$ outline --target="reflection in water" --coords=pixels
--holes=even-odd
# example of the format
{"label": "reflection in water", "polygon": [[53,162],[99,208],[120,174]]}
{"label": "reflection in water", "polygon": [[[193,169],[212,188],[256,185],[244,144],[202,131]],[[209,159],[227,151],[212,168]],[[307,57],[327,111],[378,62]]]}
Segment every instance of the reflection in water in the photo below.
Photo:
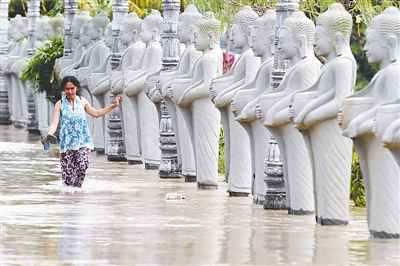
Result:
{"label": "reflection in water", "polygon": [[[195,184],[186,184],[181,180],[159,180],[156,171],[145,171],[139,166],[129,166],[125,163],[108,163],[103,156],[92,155],[88,176],[83,188],[72,190],[61,185],[59,163],[56,150],[47,154],[43,152],[37,139],[28,139],[24,131],[2,126],[0,130],[0,265],[186,265],[362,265],[400,265],[400,242],[396,240],[374,240],[369,238],[364,209],[353,209],[350,225],[346,227],[342,226],[323,227],[315,225],[313,216],[288,216],[286,211],[264,211],[261,206],[252,204],[251,198],[227,198],[225,183],[221,182],[218,190],[198,191]],[[182,190],[188,198],[180,201],[165,201],[165,194]]]}

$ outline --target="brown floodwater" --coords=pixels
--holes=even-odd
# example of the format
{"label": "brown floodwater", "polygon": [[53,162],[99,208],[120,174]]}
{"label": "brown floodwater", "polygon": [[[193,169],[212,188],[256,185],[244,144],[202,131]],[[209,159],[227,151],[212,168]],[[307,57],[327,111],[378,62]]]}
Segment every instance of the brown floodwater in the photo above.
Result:
{"label": "brown floodwater", "polygon": [[[90,168],[83,188],[79,190],[67,189],[61,185],[59,163],[55,148],[46,154],[36,137],[29,137],[24,130],[0,125],[0,265],[201,265],[400,265],[400,242],[396,240],[382,240],[370,239],[367,229],[365,209],[352,208],[350,225],[325,227],[315,225],[313,216],[289,216],[283,211],[266,211],[260,206],[253,204],[251,198],[228,198],[226,192],[226,185],[221,181],[218,190],[198,191],[195,184],[188,184],[180,180],[160,180],[156,171],[144,171],[141,166],[129,166],[125,163],[107,162],[104,157],[92,154]],[[166,200],[166,194],[180,192],[187,196],[182,200]]]}

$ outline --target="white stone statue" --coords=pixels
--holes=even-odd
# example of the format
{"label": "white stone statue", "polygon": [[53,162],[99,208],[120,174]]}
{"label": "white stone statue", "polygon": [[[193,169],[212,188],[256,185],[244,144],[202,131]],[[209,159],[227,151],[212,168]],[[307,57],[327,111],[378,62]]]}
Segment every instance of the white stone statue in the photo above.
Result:
{"label": "white stone statue", "polygon": [[14,24],[12,29],[14,37],[16,41],[15,52],[13,55],[8,58],[8,63],[7,68],[10,74],[11,79],[10,88],[12,92],[11,95],[12,109],[11,118],[15,126],[20,127],[25,126],[28,122],[28,114],[27,91],[26,82],[21,80],[20,77],[21,74],[27,61],[28,51],[28,47],[29,47],[27,38],[28,36],[27,19],[22,17],[18,15],[15,18]]}
{"label": "white stone statue", "polygon": [[[128,78],[133,75],[142,67],[143,57],[147,45],[141,40],[140,36],[142,25],[142,21],[134,12],[126,16],[122,25],[121,32],[121,42],[123,47],[125,47],[121,60],[120,66],[116,69],[112,71],[112,83],[111,87],[113,95],[122,94],[127,83]],[[136,101],[137,97],[126,97],[121,106],[123,123],[123,131],[125,140],[126,156],[129,164],[142,164],[142,158],[140,142],[140,136],[138,114],[138,109]]]}
{"label": "white stone statue", "polygon": [[316,82],[319,76],[321,64],[314,54],[313,48],[315,31],[315,26],[313,22],[305,16],[303,12],[298,11],[294,13],[284,21],[284,24],[279,33],[279,49],[283,57],[288,60],[291,66],[287,71],[276,92],[271,93],[267,93],[260,97],[259,106],[260,108],[258,116],[262,118],[262,123],[269,128],[277,140],[283,157],[285,184],[287,192],[287,201],[289,209],[289,214],[309,214],[314,212],[314,204],[312,171],[311,164],[303,137],[290,121],[289,107],[292,98],[295,93],[307,89]]}
{"label": "white stone statue", "polygon": [[253,52],[250,48],[249,39],[250,28],[259,16],[249,6],[245,6],[235,15],[232,26],[231,37],[235,48],[241,51],[240,57],[230,71],[219,77],[213,80],[210,89],[210,94],[216,106],[221,111],[222,124],[224,129],[225,145],[225,169],[228,173],[228,191],[231,196],[247,196],[251,191],[252,176],[251,151],[250,140],[246,131],[234,118],[231,108],[231,103],[234,96],[237,92],[251,83],[254,79],[260,64],[260,59],[254,56]]}
{"label": "white stone statue", "polygon": [[[343,134],[352,139],[360,159],[361,168],[365,182],[367,205],[367,214],[369,231],[374,237],[383,238],[400,238],[400,169],[395,159],[388,149],[384,148],[381,141],[384,132],[388,124],[383,113],[389,108],[382,106],[400,99],[400,92],[399,88],[400,80],[399,48],[400,36],[400,11],[393,7],[387,9],[381,14],[373,18],[371,23],[367,30],[367,40],[364,48],[369,62],[379,64],[380,70],[373,78],[366,88],[350,97],[346,98],[343,104],[340,121],[344,129]],[[382,108],[381,112],[377,111]]]}
{"label": "white stone statue", "polygon": [[185,49],[183,53],[177,70],[175,71],[161,73],[160,77],[161,93],[165,100],[172,122],[172,126],[176,135],[177,148],[178,154],[178,161],[182,170],[182,174],[187,182],[196,182],[196,169],[194,147],[193,148],[192,123],[186,122],[192,119],[191,108],[181,107],[177,105],[178,98],[171,99],[174,93],[182,93],[186,88],[192,84],[195,69],[194,66],[202,54],[203,50],[197,50],[194,45],[194,33],[197,25],[202,18],[202,16],[194,5],[189,5],[180,16],[178,27],[178,35],[180,42],[185,44]]}
{"label": "white stone statue", "polygon": [[[37,118],[38,126],[39,132],[40,130],[41,135],[46,135],[48,130],[50,120],[49,113],[49,102],[46,96],[46,92],[34,92],[35,107]],[[55,36],[55,32],[52,24],[51,23],[50,18],[46,16],[39,17],[36,27],[35,34],[35,48],[37,49],[43,47],[47,41],[51,38]]]}
{"label": "white stone statue", "polygon": [[[104,44],[108,49],[103,55],[105,59],[104,62],[92,71],[88,79],[88,90],[92,93],[93,97],[93,107],[97,109],[103,108],[109,104],[111,84],[111,59],[112,37],[112,25],[110,22],[105,29],[104,40]],[[103,153],[105,149],[106,123],[106,117],[94,119],[94,137],[93,141],[98,153]]]}
{"label": "white stone statue", "polygon": [[241,123],[246,129],[249,135],[251,146],[252,165],[253,171],[255,177],[253,181],[253,192],[254,202],[262,204],[264,200],[266,191],[266,187],[264,179],[264,162],[268,149],[267,145],[270,134],[268,130],[257,120],[256,113],[256,105],[258,102],[259,96],[266,92],[270,87],[271,79],[271,74],[273,66],[273,56],[272,51],[274,42],[275,34],[276,12],[273,10],[269,10],[260,18],[256,22],[251,31],[251,47],[255,56],[260,57],[262,62],[259,68],[255,79],[245,87],[238,92],[233,99],[232,105],[232,109],[235,115],[235,119]]}
{"label": "white stone statue", "polygon": [[196,62],[193,68],[193,76],[189,85],[180,90],[174,90],[171,86],[167,95],[179,106],[177,109],[178,118],[180,110],[185,109],[186,114],[185,121],[178,121],[178,129],[183,124],[190,129],[188,131],[190,137],[193,141],[193,145],[195,157],[195,174],[199,188],[217,188],[218,166],[220,116],[219,112],[212,102],[209,96],[209,89],[212,79],[222,74],[223,53],[219,46],[220,30],[221,26],[219,21],[209,14],[201,19],[195,32],[195,48],[204,53]]}
{"label": "white stone statue", "polygon": [[[146,95],[143,87],[148,76],[160,71],[161,67],[162,48],[160,42],[160,35],[163,21],[161,15],[158,11],[154,10],[143,19],[141,37],[146,46],[143,56],[142,64],[139,69],[127,73],[124,85],[124,92],[128,97],[129,101],[132,105],[131,114],[124,118],[123,123],[135,123],[133,128],[140,130],[138,134],[140,147],[141,157],[145,164],[145,169],[157,169],[160,163],[159,132],[158,115],[156,107]],[[128,136],[129,139],[137,136]]]}
{"label": "white stone statue", "polygon": [[326,225],[347,224],[349,219],[349,206],[352,153],[352,142],[343,136],[337,121],[337,114],[344,98],[352,94],[352,90],[356,81],[357,66],[350,47],[350,38],[352,30],[352,17],[345,9],[342,4],[337,3],[331,5],[328,10],[320,15],[317,19],[315,50],[317,54],[326,58],[327,62],[323,67],[318,81],[311,87],[304,92],[300,92],[293,97],[294,122],[303,134],[308,149],[313,171],[315,205],[315,212],[318,224]]}
{"label": "white stone statue", "polygon": [[[71,26],[73,39],[72,44],[72,53],[68,56],[64,56],[56,60],[54,68],[55,74],[60,77],[66,76],[62,73],[70,72],[73,68],[75,63],[79,61],[90,40],[87,35],[81,34],[81,30],[91,19],[91,18],[88,12],[82,12],[75,16]],[[81,36],[83,41],[81,43]]]}
{"label": "white stone statue", "polygon": [[[161,92],[157,89],[152,93],[150,93],[152,101],[157,102],[163,98],[168,109],[168,112],[171,117],[173,131],[175,132],[176,138],[178,158],[178,162],[182,169],[182,173],[185,177],[185,181],[190,182],[195,182],[196,180],[194,162],[194,154],[192,140],[185,124],[178,128],[178,119],[176,105],[168,96],[167,91],[172,89],[173,87],[184,83],[188,86],[192,79],[192,70],[196,62],[203,53],[195,49],[194,44],[194,34],[195,28],[202,16],[194,5],[190,4],[186,8],[184,12],[179,15],[178,32],[179,41],[184,45],[184,49],[181,55],[180,61],[177,69],[172,71],[161,71],[157,78],[161,88]],[[183,118],[181,114],[179,114],[179,120]]]}

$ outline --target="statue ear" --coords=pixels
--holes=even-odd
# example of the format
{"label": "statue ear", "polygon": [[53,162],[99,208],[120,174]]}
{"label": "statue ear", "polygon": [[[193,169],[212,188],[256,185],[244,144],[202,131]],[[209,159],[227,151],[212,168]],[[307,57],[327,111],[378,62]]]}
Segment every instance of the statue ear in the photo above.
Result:
{"label": "statue ear", "polygon": [[335,35],[335,40],[334,45],[335,51],[337,55],[338,56],[342,55],[344,46],[346,43],[346,41],[344,37],[341,33],[337,32]]}
{"label": "statue ear", "polygon": [[300,57],[303,59],[307,57],[307,50],[308,44],[306,36],[302,34],[302,35],[299,36],[299,49]]}
{"label": "statue ear", "polygon": [[267,39],[267,45],[269,45],[269,49],[271,54],[274,55],[275,51],[275,44],[274,46],[275,38],[275,34],[270,34]]}
{"label": "statue ear", "polygon": [[391,34],[391,35],[387,37],[387,40],[389,48],[388,53],[389,53],[389,57],[391,62],[395,62],[398,58],[398,50],[399,46],[397,37],[395,35]]}

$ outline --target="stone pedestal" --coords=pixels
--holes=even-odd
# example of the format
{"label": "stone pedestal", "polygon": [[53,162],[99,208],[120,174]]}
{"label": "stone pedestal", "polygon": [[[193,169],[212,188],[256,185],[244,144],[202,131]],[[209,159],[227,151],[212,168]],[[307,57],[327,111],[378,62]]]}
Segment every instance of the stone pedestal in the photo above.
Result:
{"label": "stone pedestal", "polygon": [[[123,134],[123,130],[121,116],[121,108],[115,108],[110,114],[106,116],[107,122],[107,127],[106,146],[105,151],[107,155],[107,159],[111,161],[126,161],[125,152],[125,146]],[[113,17],[112,27],[113,35],[113,43],[112,48],[111,63],[112,69],[116,69],[120,64],[122,56],[120,37],[121,24],[125,15],[127,14],[128,10],[128,5],[126,0],[114,0],[112,5]],[[110,100],[110,101],[115,97],[112,95]]]}

